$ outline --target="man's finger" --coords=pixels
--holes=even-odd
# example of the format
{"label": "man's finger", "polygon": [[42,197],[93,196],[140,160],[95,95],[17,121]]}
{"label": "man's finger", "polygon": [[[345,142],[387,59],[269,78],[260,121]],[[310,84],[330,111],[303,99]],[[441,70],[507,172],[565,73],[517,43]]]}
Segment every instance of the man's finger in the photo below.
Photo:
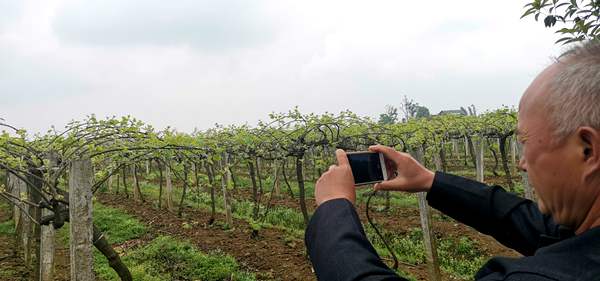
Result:
{"label": "man's finger", "polygon": [[336,166],[337,165],[330,165],[328,169],[328,171],[329,171],[333,170]]}
{"label": "man's finger", "polygon": [[386,181],[378,183],[377,182],[374,186],[374,189],[377,190],[385,190],[390,187],[389,186]]}
{"label": "man's finger", "polygon": [[394,149],[390,147],[381,145],[373,145],[369,147],[369,151],[383,153],[385,158],[394,161],[396,158],[397,160],[397,154],[398,152]]}
{"label": "man's finger", "polygon": [[336,155],[337,161],[339,166],[348,165],[349,167],[349,161],[346,154],[344,150],[340,149],[337,149],[336,151]]}
{"label": "man's finger", "polygon": [[377,190],[394,190],[395,186],[396,188],[398,184],[398,181],[393,179],[391,180],[383,181],[379,183],[375,184],[374,189]]}

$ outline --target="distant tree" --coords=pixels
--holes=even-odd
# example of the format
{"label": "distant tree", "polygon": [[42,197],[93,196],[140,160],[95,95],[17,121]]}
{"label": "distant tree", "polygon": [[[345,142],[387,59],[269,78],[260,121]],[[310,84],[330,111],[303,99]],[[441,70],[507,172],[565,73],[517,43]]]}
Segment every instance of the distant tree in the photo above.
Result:
{"label": "distant tree", "polygon": [[542,16],[545,27],[552,28],[558,23],[563,27],[554,32],[563,36],[554,43],[566,44],[579,41],[594,39],[600,39],[600,0],[528,0],[532,2],[525,5],[525,11],[521,18],[533,15],[537,22]]}
{"label": "distant tree", "polygon": [[431,116],[428,108],[417,103],[414,100],[410,99],[405,95],[403,98],[402,103],[400,109],[404,115],[403,121],[409,120],[413,118],[418,118],[427,117]]}
{"label": "distant tree", "polygon": [[397,122],[398,120],[398,109],[395,107],[391,105],[386,105],[385,108],[385,112],[381,114],[380,113],[379,121],[377,121],[381,124],[392,124]]}
{"label": "distant tree", "polygon": [[425,118],[430,117],[430,112],[428,108],[424,106],[417,105],[415,116],[417,118]]}
{"label": "distant tree", "polygon": [[410,99],[410,101],[406,95],[404,95],[402,101],[400,108],[403,114],[403,122],[407,121],[408,120],[413,116],[414,116],[415,108],[415,104],[414,100]]}
{"label": "distant tree", "polygon": [[477,112],[475,107],[473,104],[468,107],[469,115],[476,116],[477,116]]}

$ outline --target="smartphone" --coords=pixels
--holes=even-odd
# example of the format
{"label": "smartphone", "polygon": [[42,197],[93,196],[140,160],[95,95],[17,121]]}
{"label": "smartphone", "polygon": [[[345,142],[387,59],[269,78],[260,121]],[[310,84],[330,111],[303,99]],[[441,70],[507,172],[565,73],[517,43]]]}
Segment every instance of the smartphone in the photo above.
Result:
{"label": "smartphone", "polygon": [[349,152],[347,155],[351,168],[356,186],[375,183],[387,180],[388,177],[383,154],[374,152],[368,152]]}

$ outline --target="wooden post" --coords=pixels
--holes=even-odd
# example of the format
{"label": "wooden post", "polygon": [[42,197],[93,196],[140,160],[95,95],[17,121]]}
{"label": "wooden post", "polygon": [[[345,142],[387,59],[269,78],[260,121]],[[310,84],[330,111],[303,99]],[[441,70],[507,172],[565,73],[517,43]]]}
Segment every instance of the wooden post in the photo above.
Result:
{"label": "wooden post", "polygon": [[517,169],[517,161],[516,163],[517,155],[517,147],[518,147],[515,135],[510,138],[511,155],[512,167],[514,173]]}
{"label": "wooden post", "polygon": [[93,269],[93,260],[92,243],[93,231],[92,208],[92,184],[93,178],[91,161],[88,157],[87,159],[74,160],[71,164],[69,183],[69,202],[70,224],[70,260],[71,280],[76,281],[91,281],[95,280]]}
{"label": "wooden post", "polygon": [[452,144],[452,150],[453,156],[457,157],[459,160],[460,158],[458,143],[457,139],[453,139],[451,140]]}
{"label": "wooden post", "polygon": [[110,175],[107,181],[107,186],[109,194],[110,193],[112,193],[113,189],[112,190],[113,182],[113,175]]}
{"label": "wooden post", "polygon": [[134,163],[132,166],[133,184],[133,196],[135,201],[137,202],[141,201],[142,196],[141,195],[141,191],[139,187],[139,185],[137,173],[138,173],[137,164]]}
{"label": "wooden post", "polygon": [[173,187],[171,177],[170,162],[165,162],[165,169],[166,187],[166,191],[165,189],[166,195],[166,199],[167,207],[169,211],[173,211],[174,210],[173,197]]}
{"label": "wooden post", "polygon": [[442,171],[443,169],[440,155],[438,153],[434,153],[433,156],[433,160],[435,167],[436,170],[438,171]]}
{"label": "wooden post", "polygon": [[280,194],[280,183],[278,173],[279,175],[279,167],[277,164],[277,160],[274,160],[273,164],[274,166],[274,187],[275,195],[279,196]]}
{"label": "wooden post", "polygon": [[[55,244],[55,230],[51,223],[50,225],[41,226],[40,253],[40,281],[48,281],[53,280],[54,266]],[[57,158],[55,154],[51,152],[49,159],[49,163],[48,168],[46,172],[46,178],[49,179],[53,176],[54,167],[57,166]],[[42,213],[42,217],[47,216],[52,214],[52,211],[43,208]]]}
{"label": "wooden post", "polygon": [[470,151],[468,145],[468,140],[466,136],[464,138],[465,152],[465,156],[468,158],[470,155]]}
{"label": "wooden post", "polygon": [[476,166],[476,173],[477,181],[484,182],[484,151],[485,143],[483,139],[483,136],[479,136],[478,138],[474,140]]}
{"label": "wooden post", "polygon": [[[51,223],[50,225],[41,225],[39,261],[40,264],[39,281],[47,281],[54,280],[54,258],[55,250],[54,239],[56,232]],[[48,167],[46,170],[46,178],[50,183],[50,179],[54,176],[54,167],[56,167],[58,162],[56,153],[50,152],[48,159]],[[42,209],[42,217],[52,215],[52,211],[46,209]],[[52,194],[54,194],[55,190],[52,190]]]}
{"label": "wooden post", "polygon": [[[41,238],[41,225],[32,222],[31,227],[31,232],[29,238],[30,239],[29,246],[32,253],[33,259],[31,260],[31,264],[34,277],[34,280],[39,280],[41,260],[40,252]],[[43,183],[43,174],[41,170],[36,168],[31,168],[27,177],[28,183],[28,187],[29,199],[31,202],[38,203],[43,200],[41,195]],[[30,207],[30,214],[33,218],[33,220],[39,222],[42,216],[41,209],[42,208]]]}
{"label": "wooden post", "polygon": [[229,175],[228,162],[229,154],[225,152],[223,155],[223,161],[222,170],[221,183],[222,187],[223,197],[224,208],[226,212],[226,220],[227,224],[231,227],[233,227],[233,223],[232,219],[231,208],[228,202],[227,192],[227,188]]}
{"label": "wooden post", "polygon": [[[20,188],[17,182],[17,177],[11,173],[7,173],[8,181],[9,186],[10,184],[10,190],[12,195],[18,198],[20,198]],[[18,202],[13,206],[13,214],[12,214],[15,226],[15,230],[16,232],[18,225],[19,227],[20,219],[21,215],[20,210],[17,206]]]}
{"label": "wooden post", "polygon": [[[534,190],[532,188],[529,184],[528,175],[526,172],[520,170],[520,174],[522,178],[522,184],[524,188],[524,194],[525,198],[530,200],[535,201],[537,200],[535,196]],[[517,144],[518,149],[519,153],[522,149],[522,145],[518,143]]]}
{"label": "wooden post", "polygon": [[[32,259],[31,256],[31,232],[33,223],[30,219],[27,214],[31,214],[32,207],[27,204],[21,204],[22,211],[20,211],[20,224],[17,229],[23,251],[23,257],[25,264],[29,267],[31,264]],[[28,188],[26,182],[15,176],[16,186],[20,198],[26,200],[29,198],[28,192]]]}
{"label": "wooden post", "polygon": [[536,200],[535,195],[533,190],[529,184],[528,178],[528,174],[525,172],[521,171],[520,173],[522,178],[522,182],[524,189],[524,194],[525,198],[530,200],[534,201]]}
{"label": "wooden post", "polygon": [[[440,269],[435,238],[433,232],[431,221],[431,212],[426,200],[426,192],[418,192],[418,198],[419,208],[421,224],[424,242],[429,275],[429,280],[436,281],[441,281]],[[423,149],[419,147],[416,152],[415,159],[421,163],[423,163],[424,154]]]}

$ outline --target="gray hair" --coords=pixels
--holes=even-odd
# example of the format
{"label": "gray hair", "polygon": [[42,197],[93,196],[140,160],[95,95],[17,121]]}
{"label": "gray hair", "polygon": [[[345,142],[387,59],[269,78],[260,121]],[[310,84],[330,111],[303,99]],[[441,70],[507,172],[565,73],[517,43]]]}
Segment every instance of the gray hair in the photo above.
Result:
{"label": "gray hair", "polygon": [[600,129],[600,40],[593,40],[576,45],[565,52],[556,60],[560,66],[558,72],[551,83],[548,99],[550,121],[556,137],[560,141],[580,127],[587,126]]}

